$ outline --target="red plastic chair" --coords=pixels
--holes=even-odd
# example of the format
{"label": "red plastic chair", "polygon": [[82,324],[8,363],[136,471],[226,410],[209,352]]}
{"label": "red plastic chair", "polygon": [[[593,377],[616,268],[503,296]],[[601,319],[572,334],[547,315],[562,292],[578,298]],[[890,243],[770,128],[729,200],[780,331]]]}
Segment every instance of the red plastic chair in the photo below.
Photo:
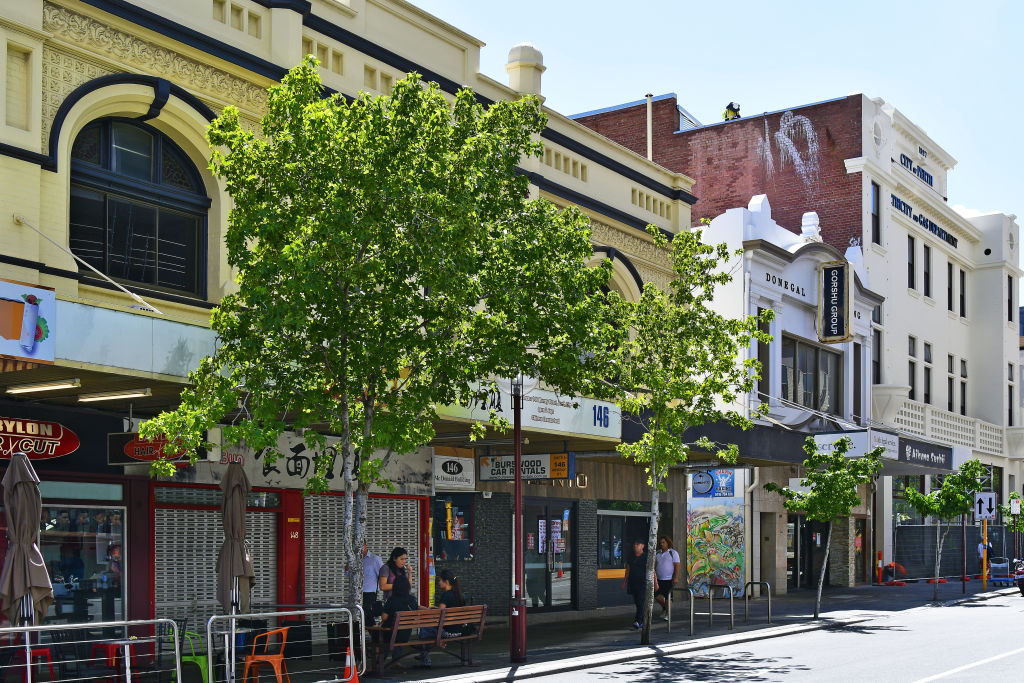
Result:
{"label": "red plastic chair", "polygon": [[[282,683],[282,673],[285,680],[291,683],[284,660],[284,653],[289,627],[284,627],[265,632],[256,636],[252,643],[252,652],[244,658],[243,683],[248,683],[250,667],[257,682],[259,678],[258,667],[262,664],[269,664],[273,668],[278,683]],[[270,653],[270,643],[271,637],[278,634],[281,636],[279,650],[275,653]],[[264,642],[261,654],[257,654],[258,643],[262,638]]]}

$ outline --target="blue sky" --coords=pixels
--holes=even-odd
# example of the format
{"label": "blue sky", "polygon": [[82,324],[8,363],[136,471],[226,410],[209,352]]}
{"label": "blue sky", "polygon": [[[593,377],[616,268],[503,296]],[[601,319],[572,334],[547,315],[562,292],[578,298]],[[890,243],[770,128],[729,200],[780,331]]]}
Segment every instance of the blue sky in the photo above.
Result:
{"label": "blue sky", "polygon": [[959,162],[949,176],[949,203],[981,211],[996,210],[1024,217],[1024,128],[1019,121],[1024,110],[1024,3],[981,0],[965,3],[862,0],[854,3],[789,1],[776,3],[744,0],[692,3],[658,0],[626,2],[559,0],[520,0],[514,3],[473,0],[412,0],[415,4],[486,43],[481,55],[481,72],[497,80],[507,82],[504,66],[509,48],[521,41],[531,42],[544,53],[546,67],[543,85],[547,105],[562,113],[571,114],[643,98],[645,93],[677,93],[680,103],[703,123],[718,121],[727,102],[737,100],[747,116],[860,92],[891,102]]}

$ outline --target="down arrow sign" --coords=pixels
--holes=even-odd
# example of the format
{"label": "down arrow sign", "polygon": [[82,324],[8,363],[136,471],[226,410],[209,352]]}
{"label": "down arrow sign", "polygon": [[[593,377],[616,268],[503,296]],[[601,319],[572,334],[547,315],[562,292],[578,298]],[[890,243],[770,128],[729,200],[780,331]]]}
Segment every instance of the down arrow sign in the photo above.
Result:
{"label": "down arrow sign", "polygon": [[989,498],[988,501],[989,499],[988,511],[989,515],[992,515],[994,510],[993,502],[993,498]]}

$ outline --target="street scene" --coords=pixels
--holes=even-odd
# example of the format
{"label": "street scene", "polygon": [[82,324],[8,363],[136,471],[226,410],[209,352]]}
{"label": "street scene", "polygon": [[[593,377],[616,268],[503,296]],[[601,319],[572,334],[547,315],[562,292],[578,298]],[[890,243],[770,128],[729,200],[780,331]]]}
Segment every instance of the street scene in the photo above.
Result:
{"label": "street scene", "polygon": [[0,4],[0,622],[0,681],[242,682],[601,680],[986,680],[1015,674],[1024,601],[1024,335],[1018,194],[1024,142],[1000,125],[1024,98],[1005,82],[1022,64],[1013,47],[1024,9],[997,2],[934,8],[869,1],[855,7],[734,3],[683,8],[666,0],[633,5],[523,2],[513,6],[455,0],[22,0]]}

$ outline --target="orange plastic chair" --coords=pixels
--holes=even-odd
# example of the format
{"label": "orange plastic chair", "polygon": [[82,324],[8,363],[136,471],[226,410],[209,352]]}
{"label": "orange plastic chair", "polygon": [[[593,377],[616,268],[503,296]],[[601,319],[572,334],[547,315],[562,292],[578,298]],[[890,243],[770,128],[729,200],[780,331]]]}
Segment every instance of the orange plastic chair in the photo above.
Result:
{"label": "orange plastic chair", "polygon": [[[284,653],[289,627],[284,627],[258,634],[252,641],[252,653],[244,657],[243,683],[248,683],[251,666],[255,681],[259,682],[258,667],[262,664],[268,664],[272,666],[278,683],[282,683],[282,674],[284,675],[284,679],[291,683],[284,660]],[[281,636],[279,650],[272,655],[269,651],[271,637],[278,634]],[[262,638],[264,642],[261,654],[257,654],[258,643]]]}

